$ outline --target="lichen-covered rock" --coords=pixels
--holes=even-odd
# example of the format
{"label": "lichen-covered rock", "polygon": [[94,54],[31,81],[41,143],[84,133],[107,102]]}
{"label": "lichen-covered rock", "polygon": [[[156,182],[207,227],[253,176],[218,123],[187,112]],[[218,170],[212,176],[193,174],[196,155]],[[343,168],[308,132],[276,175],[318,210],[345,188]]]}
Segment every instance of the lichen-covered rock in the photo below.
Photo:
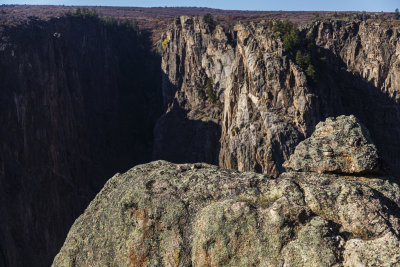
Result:
{"label": "lichen-covered rock", "polygon": [[400,25],[391,21],[385,22],[373,20],[361,21],[348,21],[335,20],[317,22],[309,26],[308,33],[315,38],[315,43],[320,46],[327,60],[327,70],[322,73],[318,96],[321,101],[321,112],[329,114],[328,116],[336,116],[342,114],[354,114],[368,128],[376,146],[390,168],[393,175],[400,178],[400,133],[399,129],[400,121],[400,41]]}
{"label": "lichen-covered rock", "polygon": [[327,118],[325,122],[322,122],[317,125],[315,131],[310,137],[303,141],[298,145],[288,161],[283,164],[286,169],[292,171],[300,171],[326,173],[369,174],[380,172],[380,161],[376,147],[371,140],[367,129],[353,116],[343,116],[335,118]]}
{"label": "lichen-covered rock", "polygon": [[388,233],[380,238],[370,240],[354,239],[350,240],[345,246],[344,259],[344,266],[398,266],[400,262],[400,244],[399,239],[397,234],[397,236],[392,233]]}
{"label": "lichen-covered rock", "polygon": [[[312,212],[324,218],[341,226],[341,231],[351,233],[352,236],[367,239],[372,238],[376,238],[390,231],[394,231],[398,235],[400,229],[399,212],[398,208],[400,203],[400,189],[398,185],[387,180],[367,178],[363,177],[344,176],[314,173],[298,173],[293,172],[281,174],[281,177],[290,178],[297,182],[303,191],[305,202]],[[376,189],[378,184],[389,186],[393,195],[385,197],[384,189],[381,191]]]}
{"label": "lichen-covered rock", "polygon": [[339,250],[341,246],[342,238],[338,235],[331,236],[332,234],[332,224],[325,220],[319,217],[315,217],[307,224],[302,228],[301,228],[297,234],[297,239],[289,243],[282,252],[282,254],[285,264],[284,266],[331,266],[340,261],[339,260],[340,254]]}
{"label": "lichen-covered rock", "polygon": [[63,247],[54,260],[53,266],[330,266],[381,265],[396,263],[400,257],[399,243],[400,191],[399,186],[388,179],[339,176],[335,174],[327,174],[298,172],[284,173],[279,178],[253,173],[240,173],[205,164],[174,164],[163,161],[158,161],[136,166],[124,174],[117,174],[110,180],[72,227]]}

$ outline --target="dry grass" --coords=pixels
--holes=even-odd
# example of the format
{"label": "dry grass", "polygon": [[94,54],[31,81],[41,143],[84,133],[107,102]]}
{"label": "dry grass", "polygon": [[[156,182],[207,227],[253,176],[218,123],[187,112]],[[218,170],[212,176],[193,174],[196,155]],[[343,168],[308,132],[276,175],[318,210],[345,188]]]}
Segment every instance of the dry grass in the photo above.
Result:
{"label": "dry grass", "polygon": [[[316,12],[302,11],[255,11],[225,10],[205,8],[189,7],[156,7],[152,8],[130,7],[123,7],[81,6],[80,8],[94,9],[100,14],[104,16],[111,16],[120,19],[126,19],[137,22],[140,29],[150,31],[154,45],[161,42],[160,38],[169,23],[173,22],[174,18],[181,15],[203,15],[210,13],[218,20],[223,27],[228,28],[240,21],[246,24],[250,22],[258,22],[264,20],[278,19],[283,20],[289,20],[294,23],[299,24],[304,24],[310,22],[315,18]],[[75,6],[56,6],[44,5],[40,6],[28,5],[0,5],[0,26],[15,26],[21,23],[27,22],[31,19],[37,18],[46,20],[50,18],[63,16],[67,11],[74,12],[79,7]],[[328,12],[322,11],[318,13],[319,19],[333,18],[335,16],[341,19],[350,18],[356,14],[360,14],[360,12]],[[392,17],[394,13],[384,12],[376,12],[374,13],[367,13],[381,20],[386,20]]]}

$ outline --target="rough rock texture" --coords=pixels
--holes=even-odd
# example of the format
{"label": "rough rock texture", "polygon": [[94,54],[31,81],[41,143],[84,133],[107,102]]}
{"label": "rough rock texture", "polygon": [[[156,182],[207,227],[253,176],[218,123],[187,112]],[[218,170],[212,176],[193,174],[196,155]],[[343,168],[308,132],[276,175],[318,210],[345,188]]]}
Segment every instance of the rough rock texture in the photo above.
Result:
{"label": "rough rock texture", "polygon": [[[175,162],[183,162],[176,159],[176,148],[184,156],[185,162],[202,161],[240,170],[252,170],[277,175],[284,170],[281,165],[293,152],[295,146],[316,123],[310,114],[313,97],[307,86],[305,74],[286,56],[282,57],[282,43],[278,38],[273,38],[267,28],[261,24],[245,26],[240,24],[235,27],[233,32],[224,32],[221,27],[211,28],[201,18],[181,16],[165,35],[166,44],[162,60],[162,67],[165,74],[163,81],[163,90],[164,102],[169,108],[166,113],[159,121],[155,130],[155,145],[153,158],[171,160]],[[205,151],[193,149],[193,144],[199,145],[213,143],[221,138],[220,144],[207,154],[213,154],[215,158],[204,158]],[[213,83],[213,87],[217,99],[216,103],[209,103],[205,86],[209,78]],[[185,129],[192,128],[195,119],[197,137],[196,142],[185,142],[189,139]],[[210,124],[213,124],[212,131],[217,132],[217,136],[210,134]],[[183,115],[178,116],[174,109],[179,109]]]}
{"label": "rough rock texture", "polygon": [[[205,162],[217,164],[219,148],[221,114],[223,98],[223,93],[230,79],[234,52],[227,35],[219,25],[214,29],[204,22],[203,18],[182,16],[175,21],[169,28],[163,39],[165,43],[162,61],[163,79],[162,90],[166,112],[158,121],[154,132],[155,136],[155,143],[153,155],[153,159],[164,159],[176,162]],[[209,89],[215,94],[215,99],[211,100]],[[211,87],[207,90],[207,82]]]}
{"label": "rough rock texture", "polygon": [[[344,176],[311,172],[288,172],[276,177],[248,172],[239,173],[233,170],[226,170],[202,163],[177,165],[163,161],[157,161],[148,164],[136,166],[124,174],[117,174],[109,181],[71,228],[64,246],[54,260],[53,266],[252,266],[367,266],[396,264],[400,258],[400,188],[387,177]],[[336,120],[348,120],[349,124],[356,123],[353,117],[342,117]],[[340,133],[340,124],[333,124],[334,133]],[[353,132],[349,131],[341,138],[351,138]]]}
{"label": "rough rock texture", "polygon": [[[195,120],[200,126],[204,120],[212,121],[219,134],[220,126],[220,145],[211,151],[188,152],[194,143],[198,145],[214,143],[219,138],[209,133],[210,126],[196,127],[200,140],[188,144],[184,129],[192,124],[179,125],[166,123],[168,115],[171,121],[181,120],[169,109],[157,126],[156,150],[153,155],[155,159],[165,159],[180,163],[172,156],[176,148],[182,149],[189,161],[200,160],[216,164],[216,159],[203,158],[205,154],[219,155],[217,161],[221,167],[237,169],[241,171],[255,171],[277,176],[286,170],[282,165],[290,156],[299,142],[310,136],[318,122],[328,117],[353,114],[368,127],[377,147],[395,176],[400,176],[400,129],[400,113],[397,92],[400,84],[399,27],[386,23],[351,21],[334,21],[318,22],[302,27],[302,34],[310,37],[319,49],[319,56],[325,59],[325,66],[318,69],[317,82],[311,85],[307,80],[305,73],[285,51],[281,40],[274,35],[265,23],[238,24],[230,31],[218,27],[213,31],[200,18],[180,17],[164,36],[167,42],[163,55],[162,65],[164,72],[163,87],[165,104],[184,110],[184,119]],[[205,81],[209,78],[213,79],[215,92],[224,108],[209,103],[202,98]],[[170,136],[180,136],[167,145]],[[178,135],[173,134],[177,128]]]}
{"label": "rough rock texture", "polygon": [[356,117],[352,116],[341,116],[337,118],[329,118],[324,122],[319,123],[311,137],[303,141],[297,146],[295,151],[288,160],[283,165],[288,171],[301,171],[324,172],[354,174],[371,174],[380,170],[380,161],[377,150],[370,137],[367,129],[361,125]]}
{"label": "rough rock texture", "polygon": [[[268,174],[275,178],[285,171],[283,163],[289,159],[288,170],[330,172],[330,174],[285,173],[288,180],[302,186],[301,195],[310,194],[306,204],[299,204],[306,212],[306,221],[291,219],[299,210],[291,203],[298,198],[288,200],[289,219],[278,227],[268,219],[264,230],[260,230],[261,218],[256,204],[236,205],[230,197],[221,197],[222,204],[214,204],[190,214],[196,218],[196,244],[215,244],[209,237],[214,232],[224,233],[223,241],[237,238],[222,230],[239,227],[225,221],[231,209],[244,211],[240,223],[258,229],[239,240],[252,240],[246,245],[233,245],[226,250],[227,259],[212,247],[197,245],[185,257],[199,261],[249,263],[262,259],[276,263],[283,259],[282,253],[273,259],[267,256],[285,252],[284,259],[288,264],[318,262],[324,266],[343,259],[350,263],[366,260],[379,264],[392,254],[396,261],[397,232],[398,192],[391,189],[390,179],[374,183],[362,175],[375,176],[382,169],[373,167],[374,159],[372,147],[360,147],[371,143],[360,125],[342,132],[346,134],[354,132],[359,140],[322,137],[319,141],[346,146],[333,150],[323,146],[316,150],[300,146],[296,155],[292,157],[297,144],[311,135],[318,122],[328,117],[353,114],[369,129],[371,137],[396,178],[400,177],[399,42],[399,27],[386,23],[351,21],[316,22],[303,28],[301,33],[314,40],[327,65],[318,70],[318,82],[310,86],[304,72],[283,48],[283,42],[270,32],[265,23],[238,25],[229,30],[207,24],[201,17],[179,17],[163,36],[162,74],[158,71],[159,63],[147,49],[147,44],[131,31],[112,25],[105,25],[90,16],[45,21],[34,21],[16,28],[0,27],[0,124],[0,214],[0,265],[23,266],[46,265],[75,217],[111,174],[152,158],[180,162],[204,162],[218,164],[222,167]],[[265,241],[262,232],[269,227],[282,233],[272,241],[273,246],[258,251],[253,245]],[[346,254],[328,236],[337,226],[348,230],[341,235],[346,245]],[[158,241],[142,241],[149,246],[131,256],[141,263],[147,262],[141,255],[151,254]],[[219,216],[218,227],[210,232],[200,224],[212,216],[208,212]],[[163,245],[190,247],[191,241],[177,238]],[[155,120],[163,105],[165,113],[154,128],[154,148],[152,132]],[[162,99],[158,99],[158,74],[162,75]],[[368,164],[353,155],[372,154]],[[314,254],[308,245],[323,247],[324,252]],[[378,245],[387,245],[390,249],[384,252],[374,248]],[[377,223],[364,223],[364,216],[376,219]],[[352,141],[361,143],[353,150]],[[352,207],[360,208],[360,213],[354,213]],[[308,236],[315,236],[313,243],[307,240]],[[301,151],[307,152],[309,158],[304,158]],[[251,201],[263,195],[258,192]],[[252,251],[242,258],[243,251]],[[343,178],[344,174],[358,177]],[[353,236],[362,239],[350,241]],[[365,253],[367,247],[374,253]],[[368,202],[363,194],[374,201]]]}
{"label": "rough rock texture", "polygon": [[365,22],[355,21],[346,22],[340,21],[332,21],[330,22],[320,22],[310,26],[308,31],[314,38],[317,45],[321,47],[322,52],[327,59],[327,69],[324,71],[317,89],[317,93],[320,100],[320,113],[324,116],[337,116],[343,114],[354,114],[368,129],[378,149],[396,177],[400,177],[400,120],[399,96],[400,84],[400,27],[392,25],[390,21],[381,23],[370,21]]}
{"label": "rough rock texture", "polygon": [[237,38],[235,59],[232,73],[230,86],[225,90],[220,159],[219,164],[224,167],[237,169],[241,171],[250,170],[271,174],[276,176],[283,171],[282,164],[293,152],[295,146],[305,137],[309,130],[309,125],[313,120],[310,112],[313,104],[313,96],[308,88],[305,74],[288,57],[283,55],[282,41],[273,37],[271,31],[261,23],[247,26],[237,24],[235,31]]}
{"label": "rough rock texture", "polygon": [[159,63],[146,48],[145,40],[130,28],[105,24],[94,17],[64,17],[47,21],[32,20],[17,27],[0,27],[0,215],[0,266],[48,266],[61,246],[71,225],[102,187],[107,179],[117,171],[124,171],[136,164],[151,160],[152,132],[156,119],[161,112],[161,96],[157,92],[161,74],[158,70]]}

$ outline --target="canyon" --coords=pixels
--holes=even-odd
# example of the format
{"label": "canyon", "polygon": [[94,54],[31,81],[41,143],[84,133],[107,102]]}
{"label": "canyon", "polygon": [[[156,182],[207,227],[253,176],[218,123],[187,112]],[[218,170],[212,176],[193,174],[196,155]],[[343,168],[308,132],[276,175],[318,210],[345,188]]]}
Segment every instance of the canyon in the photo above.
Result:
{"label": "canyon", "polygon": [[106,180],[118,170],[126,170],[136,164],[151,161],[154,122],[162,113],[162,100],[159,93],[161,76],[157,56],[146,49],[146,38],[127,26],[107,25],[96,18],[86,17],[65,17],[48,21],[33,21],[18,27],[3,28],[0,59],[1,109],[0,119],[2,126],[0,132],[1,141],[0,163],[1,205],[0,266],[48,266],[61,245],[70,226],[104,184]]}
{"label": "canyon", "polygon": [[[179,264],[189,263],[192,256],[198,263],[221,263],[216,251],[213,258],[203,251],[201,243],[207,239],[207,229],[199,230],[193,256],[188,249],[193,247],[184,232],[194,226],[186,221],[192,216],[205,221],[211,216],[207,210],[224,209],[224,204],[249,216],[244,218],[249,225],[278,199],[272,199],[265,207],[250,200],[263,196],[261,188],[270,186],[282,189],[274,179],[280,179],[289,192],[301,192],[287,203],[297,202],[299,209],[288,212],[288,217],[308,214],[300,224],[296,218],[288,231],[298,234],[316,227],[344,239],[361,238],[362,246],[369,247],[368,238],[375,238],[398,247],[399,190],[397,185],[400,174],[400,114],[399,110],[400,66],[400,27],[391,21],[319,20],[299,27],[298,35],[312,43],[317,61],[315,79],[297,62],[269,21],[238,23],[229,28],[211,24],[202,17],[181,16],[175,19],[162,34],[159,43],[152,43],[148,32],[135,29],[128,24],[87,15],[79,16],[70,15],[45,21],[33,19],[16,26],[2,27],[0,34],[1,135],[0,160],[0,264],[6,266],[48,266],[59,251],[71,226],[108,179],[116,173],[121,173],[136,165],[154,160],[164,160],[176,163],[204,163],[180,165],[157,161],[111,179],[91,205],[85,213],[96,213],[96,225],[121,233],[107,218],[107,211],[113,214],[116,205],[122,205],[116,197],[125,189],[118,189],[108,204],[106,191],[122,183],[137,183],[156,191],[156,195],[170,190],[171,184],[163,185],[164,181],[142,182],[142,176],[154,177],[181,168],[185,175],[170,175],[179,194],[179,179],[192,175],[213,177],[209,187],[189,181],[189,189],[212,197],[218,202],[206,208],[204,203],[174,220],[173,213],[183,209],[180,201],[168,195],[166,226],[170,235],[163,241],[167,248],[179,243]],[[348,149],[335,149],[349,137],[345,135],[325,141],[332,145],[316,153],[343,160],[320,162],[310,153],[309,161],[299,143],[311,137],[319,122],[341,115],[354,115],[367,140],[374,143],[373,166],[365,171]],[[323,181],[337,189],[343,184],[386,204],[373,207],[373,214],[384,211],[392,226],[379,223],[370,227],[361,213],[355,220],[359,224],[367,224],[365,229],[353,229],[344,210],[353,208],[351,203],[344,207],[317,207],[317,202],[331,203],[311,193],[311,202],[300,202],[315,181]],[[89,227],[93,222],[84,214],[75,224],[64,246],[71,249],[64,255],[77,255],[74,238],[80,248],[86,232],[98,233]],[[145,247],[129,252],[129,245],[122,241],[128,248],[115,253],[139,264],[161,262],[155,255],[162,254]],[[129,204],[124,214],[133,219],[155,216],[160,212],[158,205],[155,209],[151,193],[149,203]],[[357,262],[357,245],[345,253],[334,244],[324,240],[330,259],[322,259],[321,263],[343,262],[343,256],[350,262]],[[291,241],[301,245],[285,248],[296,252],[307,250],[300,239],[296,240],[289,235],[280,237],[285,240],[280,249]],[[236,185],[226,196],[214,195],[225,189],[216,183],[220,178]],[[372,179],[367,186],[353,177],[364,176]],[[55,261],[55,266],[64,266],[71,259],[67,257]],[[362,148],[365,144],[364,139],[350,139]],[[244,177],[243,184],[237,185],[232,177]],[[93,236],[100,243],[109,242],[106,237]],[[342,231],[326,229],[339,225],[347,229]],[[164,256],[169,262],[176,262],[174,254]],[[350,176],[357,180],[349,186],[345,180]],[[134,205],[149,206],[149,214]],[[96,205],[107,206],[97,211],[92,211]],[[212,164],[231,171],[217,169],[205,163]],[[240,202],[236,199],[241,193],[246,196]],[[80,250],[95,251],[89,246]],[[129,194],[145,194],[139,190]],[[368,201],[363,198],[356,206]],[[139,177],[130,181],[129,175]],[[151,49],[158,45],[158,53]],[[257,185],[249,177],[256,177]],[[261,211],[253,212],[254,205]],[[255,173],[245,177],[247,171]],[[142,242],[134,235],[135,242]]]}
{"label": "canyon", "polygon": [[[186,117],[196,121],[211,122],[221,126],[221,139],[220,146],[214,148],[214,161],[208,162],[243,171],[256,171],[277,176],[284,171],[282,165],[290,156],[299,142],[310,135],[317,123],[327,117],[345,114],[354,114],[368,127],[375,142],[394,175],[398,177],[400,170],[398,137],[400,133],[397,126],[400,118],[397,92],[400,84],[399,33],[399,27],[388,24],[334,21],[330,22],[316,22],[303,29],[302,33],[312,39],[319,51],[318,57],[324,60],[319,67],[317,82],[310,82],[305,71],[297,65],[293,57],[284,51],[282,40],[276,37],[265,23],[245,25],[239,24],[228,34],[219,26],[213,32],[201,18],[180,17],[165,35],[167,41],[166,51],[163,55],[162,67],[167,76],[163,83],[163,96],[172,106],[169,116],[174,116],[173,108],[186,110]],[[212,80],[218,103],[213,103],[201,97],[200,93],[206,94],[205,85],[208,79]],[[193,152],[192,147],[179,143],[185,138],[177,138],[176,143],[171,142],[170,147],[181,147]],[[166,154],[163,159],[173,159]],[[203,131],[207,132],[209,127],[203,127]],[[178,134],[186,134],[182,129]]]}

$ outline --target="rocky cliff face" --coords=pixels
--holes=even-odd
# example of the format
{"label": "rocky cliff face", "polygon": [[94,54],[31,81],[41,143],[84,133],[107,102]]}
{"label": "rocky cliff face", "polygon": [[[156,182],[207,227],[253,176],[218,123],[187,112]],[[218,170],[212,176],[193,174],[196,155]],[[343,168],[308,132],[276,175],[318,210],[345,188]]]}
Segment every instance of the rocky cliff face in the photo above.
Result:
{"label": "rocky cliff face", "polygon": [[[166,43],[162,63],[165,76],[163,80],[163,94],[166,105],[171,105],[165,117],[171,117],[174,109],[182,109],[190,120],[195,120],[200,124],[204,121],[212,121],[215,125],[213,132],[222,127],[220,146],[212,146],[210,153],[215,155],[212,159],[193,156],[197,161],[201,160],[211,163],[217,163],[221,166],[241,170],[252,170],[277,175],[283,171],[282,164],[293,151],[296,144],[303,139],[313,122],[313,117],[310,115],[313,97],[307,85],[305,74],[287,57],[283,55],[282,42],[276,38],[262,24],[246,26],[240,24],[236,26],[233,32],[225,32],[219,25],[214,29],[201,18],[181,17],[171,26],[164,39]],[[169,141],[168,131],[175,131],[177,128],[175,124],[164,123],[166,118],[159,121],[156,132],[155,158],[161,158],[178,162],[172,156],[164,155],[165,151],[177,152],[164,147],[156,149]],[[193,149],[184,142],[188,139],[179,137],[169,144],[174,147],[183,147],[195,155],[200,151]],[[209,142],[207,131],[209,127],[200,127],[196,129],[201,138],[193,142],[200,144]],[[216,97],[216,103],[211,103],[206,86],[208,80],[212,82],[212,90]],[[182,126],[178,134],[186,133]],[[176,117],[173,121],[183,121]]]}
{"label": "rocky cliff face", "polygon": [[343,114],[354,114],[369,128],[373,139],[393,172],[397,177],[400,173],[400,146],[399,139],[400,131],[398,126],[400,121],[399,99],[400,81],[400,45],[399,41],[400,31],[399,26],[392,26],[389,22],[380,24],[373,22],[349,22],[345,22],[317,23],[310,27],[310,32],[315,39],[317,45],[321,47],[328,60],[327,69],[322,78],[325,82],[320,82],[318,96],[321,101],[320,107],[322,114],[336,115]]}
{"label": "rocky cliff face", "polygon": [[183,16],[176,20],[174,24],[170,26],[164,37],[163,48],[162,69],[164,74],[162,89],[166,113],[160,118],[155,129],[155,144],[153,157],[178,162],[207,162],[217,164],[219,147],[221,112],[224,99],[224,91],[229,85],[233,62],[234,52],[228,36],[219,25],[214,29],[199,17],[187,17]]}
{"label": "rocky cliff face", "polygon": [[[370,129],[371,135],[394,174],[400,174],[399,147],[398,141],[400,116],[397,94],[399,82],[399,45],[398,40],[399,28],[388,24],[377,25],[373,22],[346,22],[340,21],[320,22],[304,27],[300,33],[308,36],[318,48],[318,56],[325,59],[325,65],[317,70],[319,74],[318,81],[314,83],[309,82],[304,71],[296,64],[294,59],[284,50],[282,41],[274,35],[265,23],[245,25],[237,24],[231,32],[225,31],[218,27],[214,31],[200,18],[181,17],[171,28],[164,38],[167,42],[163,57],[163,67],[165,75],[163,82],[165,102],[181,108],[185,114],[202,114],[201,117],[187,116],[198,121],[202,117],[210,118],[221,127],[220,146],[210,153],[218,153],[218,164],[222,167],[237,169],[241,171],[252,170],[277,176],[285,170],[282,164],[293,152],[296,145],[311,134],[316,124],[327,117],[345,114],[354,114]],[[204,102],[199,94],[204,91],[205,77],[213,78],[213,90],[223,105],[221,109],[211,109],[209,104]],[[159,124],[159,137],[166,136],[165,132],[171,131],[177,128]],[[183,142],[188,139],[180,138],[171,143],[175,147],[189,147]],[[201,136],[207,139],[208,135],[199,130]],[[208,143],[202,139],[199,144]],[[214,163],[214,159],[204,161]],[[172,157],[159,157],[172,160]],[[154,155],[161,155],[156,150]],[[213,119],[220,116],[221,120]]]}
{"label": "rocky cliff face", "polygon": [[[275,178],[271,176],[247,172],[239,173],[232,170],[226,170],[205,164],[189,164],[177,165],[162,161],[137,166],[124,174],[117,174],[110,180],[73,226],[62,249],[53,262],[53,266],[86,266],[101,265],[132,266],[317,266],[392,266],[400,261],[400,188],[391,178],[374,176],[380,163],[376,147],[370,140],[368,132],[355,117],[342,116],[337,118],[331,118],[317,125],[315,133],[298,146],[286,166],[290,171]],[[333,153],[326,155],[326,146],[313,145],[322,141],[333,145],[339,137],[343,141],[332,147]],[[351,157],[338,152],[352,146]],[[334,162],[338,165],[340,175],[331,173]],[[304,163],[302,169],[297,168],[297,162]],[[309,153],[302,154],[305,145]],[[324,154],[324,160],[319,159]]]}
{"label": "rocky cliff face", "polygon": [[308,88],[305,74],[287,56],[283,55],[282,42],[273,36],[266,26],[261,24],[247,26],[239,25],[234,28],[237,36],[235,59],[231,85],[224,91],[224,105],[222,129],[220,160],[220,166],[237,169],[241,171],[250,170],[271,174],[276,176],[283,171],[282,164],[293,152],[294,148],[307,134],[313,119],[311,115],[313,103],[313,96]]}
{"label": "rocky cliff face", "polygon": [[[377,177],[389,172],[400,178],[399,57],[399,28],[388,24],[377,25],[373,22],[317,22],[302,28],[301,34],[308,37],[318,47],[318,56],[325,59],[325,65],[319,69],[317,81],[310,83],[305,72],[266,23],[238,24],[229,31],[199,17],[179,17],[162,37],[162,65],[147,48],[146,39],[130,28],[116,23],[107,24],[95,17],[86,15],[32,22],[12,28],[2,27],[0,33],[0,123],[0,150],[0,266],[46,266],[61,244],[67,229],[108,177],[133,165],[155,159],[163,159],[178,163],[206,162],[241,171],[254,171],[260,174],[220,170],[207,164],[175,165],[160,161],[138,167],[111,180],[72,229],[64,247],[55,261],[55,265],[88,265],[99,260],[98,265],[194,264],[203,265],[271,264],[304,265],[315,263],[320,265],[398,262],[398,238],[399,190],[392,178]],[[327,117],[354,114],[359,119],[342,117],[316,125]],[[207,224],[211,219],[217,218],[216,224]],[[388,247],[385,251],[379,250],[380,245]],[[163,109],[163,115],[154,123]],[[368,135],[363,124],[371,131]]]}
{"label": "rocky cliff face", "polygon": [[125,170],[134,164],[150,161],[152,148],[152,132],[156,119],[161,111],[161,99],[158,89],[160,77],[159,63],[146,48],[145,38],[132,29],[123,25],[107,24],[97,18],[88,17],[67,17],[45,21],[34,21],[15,27],[2,27],[0,34],[0,124],[0,266],[48,266],[61,245],[70,226],[102,186],[108,177],[118,171]]}

